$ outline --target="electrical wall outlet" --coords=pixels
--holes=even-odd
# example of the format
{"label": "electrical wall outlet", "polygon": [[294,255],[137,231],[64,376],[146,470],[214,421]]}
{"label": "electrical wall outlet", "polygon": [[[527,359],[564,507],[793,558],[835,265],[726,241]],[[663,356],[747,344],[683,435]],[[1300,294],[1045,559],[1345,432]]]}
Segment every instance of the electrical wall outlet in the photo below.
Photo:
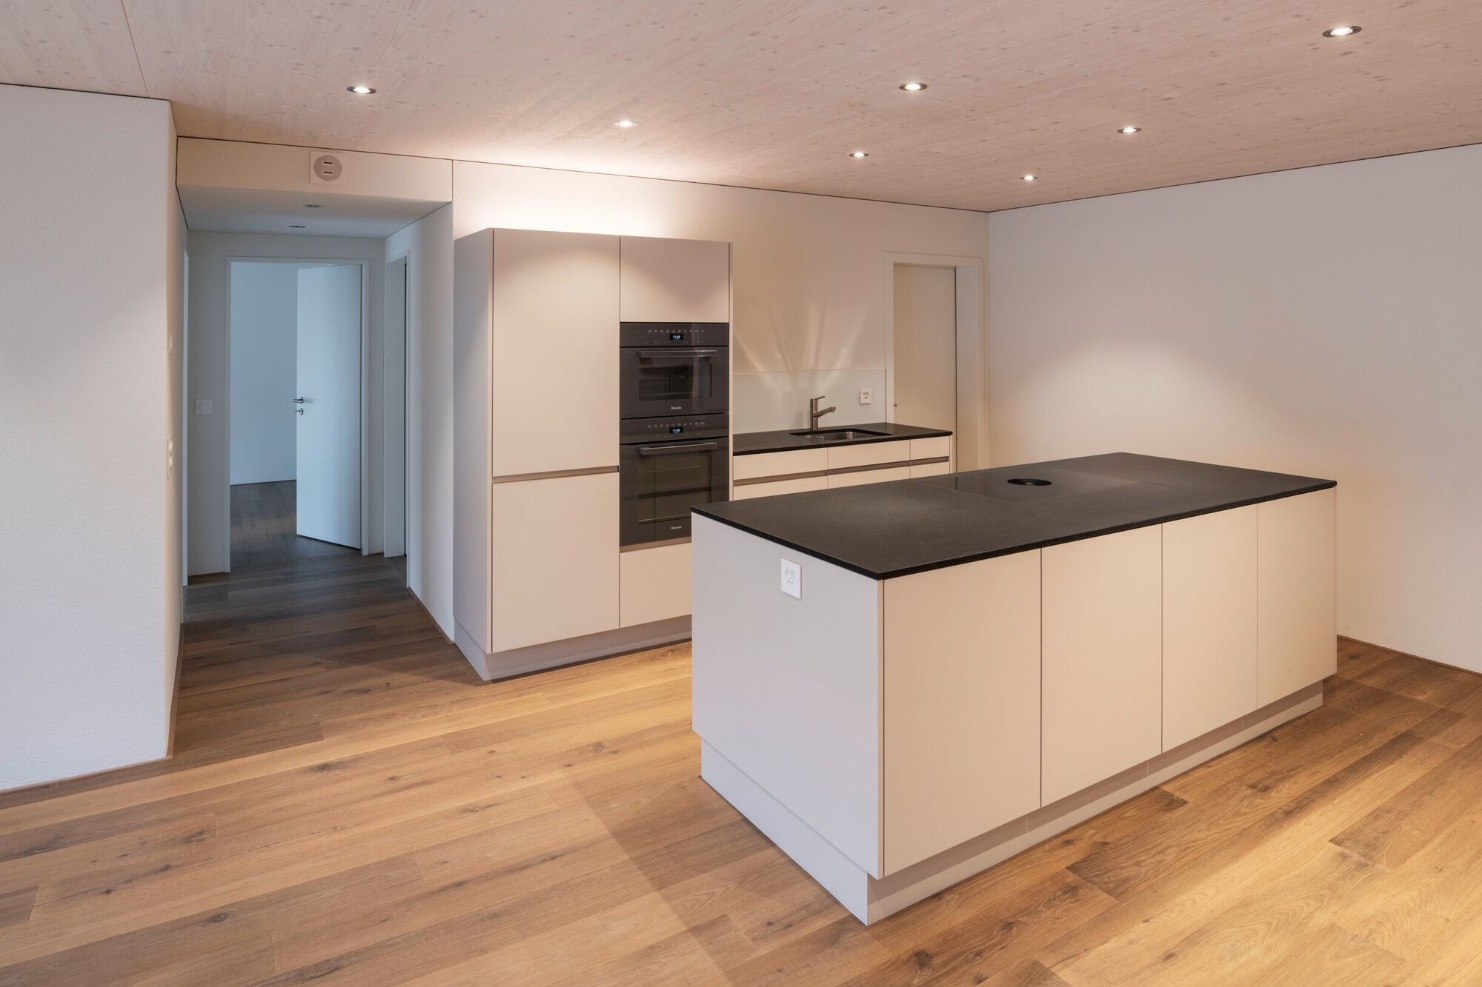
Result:
{"label": "electrical wall outlet", "polygon": [[213,414],[213,399],[198,399],[194,401],[194,414],[198,416]]}
{"label": "electrical wall outlet", "polygon": [[783,593],[801,600],[801,569],[800,564],[782,558],[781,563],[780,588]]}
{"label": "electrical wall outlet", "polygon": [[864,405],[870,405],[873,401],[873,393],[872,389],[866,388],[859,389],[859,404]]}

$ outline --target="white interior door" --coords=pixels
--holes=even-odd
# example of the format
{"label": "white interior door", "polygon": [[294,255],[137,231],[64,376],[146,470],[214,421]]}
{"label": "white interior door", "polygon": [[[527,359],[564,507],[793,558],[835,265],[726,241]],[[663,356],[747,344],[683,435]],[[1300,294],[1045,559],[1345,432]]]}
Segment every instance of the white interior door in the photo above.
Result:
{"label": "white interior door", "polygon": [[297,533],[302,536],[356,548],[361,547],[360,433],[361,423],[361,269],[358,264],[303,268],[298,273],[297,330]]}
{"label": "white interior door", "polygon": [[893,406],[890,421],[956,431],[956,292],[954,268],[898,265],[894,266],[894,317],[892,339]]}

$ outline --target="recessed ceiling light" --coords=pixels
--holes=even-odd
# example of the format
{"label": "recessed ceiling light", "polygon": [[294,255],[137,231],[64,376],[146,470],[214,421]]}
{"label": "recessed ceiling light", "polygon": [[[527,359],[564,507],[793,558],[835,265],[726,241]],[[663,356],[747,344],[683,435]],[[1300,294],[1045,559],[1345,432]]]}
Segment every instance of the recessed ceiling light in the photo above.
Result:
{"label": "recessed ceiling light", "polygon": [[1022,180],[1026,182],[1035,182],[1039,177],[1035,174],[1030,173],[1022,176]]}
{"label": "recessed ceiling light", "polygon": [[868,153],[861,150],[850,152],[849,157],[856,159],[862,159],[868,157]]}
{"label": "recessed ceiling light", "polygon": [[322,208],[322,204],[308,203],[310,204],[305,204],[305,208],[316,209]]}
{"label": "recessed ceiling light", "polygon": [[630,119],[622,119],[615,122],[613,126],[622,129],[630,129],[639,125],[636,122]]}
{"label": "recessed ceiling light", "polygon": [[1118,133],[1125,135],[1131,135],[1140,132],[1141,128],[1136,126],[1129,126],[1120,127]]}
{"label": "recessed ceiling light", "polygon": [[359,95],[367,95],[376,93],[376,89],[362,84],[358,84],[347,87],[347,91]]}
{"label": "recessed ceiling light", "polygon": [[1323,32],[1324,37],[1334,38],[1345,37],[1361,32],[1361,27],[1354,25],[1347,25],[1335,27]]}
{"label": "recessed ceiling light", "polygon": [[928,88],[927,84],[917,81],[903,83],[898,88],[903,91],[910,92],[917,92],[922,91]]}
{"label": "recessed ceiling light", "polygon": [[303,225],[291,224],[289,226],[290,229],[302,229],[307,228]]}

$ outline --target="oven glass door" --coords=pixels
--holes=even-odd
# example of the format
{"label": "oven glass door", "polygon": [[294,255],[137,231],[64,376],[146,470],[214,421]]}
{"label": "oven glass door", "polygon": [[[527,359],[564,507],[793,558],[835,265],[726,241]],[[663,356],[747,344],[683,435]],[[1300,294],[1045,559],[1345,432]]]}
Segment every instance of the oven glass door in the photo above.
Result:
{"label": "oven glass door", "polygon": [[623,348],[621,416],[625,418],[657,417],[675,414],[703,414],[728,411],[728,377],[724,349],[658,348]]}
{"label": "oven glass door", "polygon": [[621,478],[623,506],[620,542],[624,545],[688,537],[691,530],[690,508],[726,500],[726,439],[706,441],[624,446],[622,451]]}

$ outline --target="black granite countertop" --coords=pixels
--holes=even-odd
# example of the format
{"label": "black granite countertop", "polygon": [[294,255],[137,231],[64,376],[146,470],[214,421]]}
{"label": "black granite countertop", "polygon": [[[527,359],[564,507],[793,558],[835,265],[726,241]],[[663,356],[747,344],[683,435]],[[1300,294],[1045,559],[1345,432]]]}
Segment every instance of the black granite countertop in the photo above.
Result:
{"label": "black granite countertop", "polygon": [[884,433],[879,435],[867,435],[841,440],[827,440],[817,436],[797,435],[788,430],[735,434],[732,441],[732,451],[734,455],[788,451],[890,441],[951,435],[952,431],[886,422],[840,425],[823,424],[819,427],[824,431],[846,429]]}
{"label": "black granite countertop", "polygon": [[[875,579],[885,579],[1334,487],[1336,481],[1124,453],[728,502],[694,508],[695,512]],[[1015,479],[1048,480],[1048,486],[1014,484]]]}

